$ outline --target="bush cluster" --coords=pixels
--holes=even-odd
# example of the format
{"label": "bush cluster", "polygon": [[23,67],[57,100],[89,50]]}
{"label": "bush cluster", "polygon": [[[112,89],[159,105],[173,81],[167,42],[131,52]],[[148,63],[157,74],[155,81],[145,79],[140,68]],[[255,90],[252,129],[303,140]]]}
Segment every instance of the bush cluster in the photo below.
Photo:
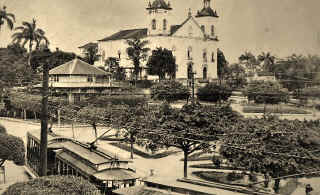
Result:
{"label": "bush cluster", "polygon": [[281,102],[288,102],[289,98],[289,93],[286,89],[282,88],[280,84],[278,82],[268,81],[253,81],[253,82],[249,84],[243,92],[245,96],[247,96],[249,101],[253,100],[255,103],[259,103],[259,104],[263,103],[272,104],[277,104]]}
{"label": "bush cluster", "polygon": [[235,181],[241,179],[245,178],[244,177],[244,174],[242,173],[238,173],[234,171],[227,174],[227,180],[230,181]]}
{"label": "bush cluster", "polygon": [[190,94],[190,92],[188,88],[184,86],[180,83],[176,81],[172,80],[168,80],[166,81],[162,81],[156,84],[151,87],[151,98],[155,100],[159,100],[163,101],[172,102],[179,100],[185,100],[189,98]]}
{"label": "bush cluster", "polygon": [[133,95],[121,95],[117,96],[107,96],[93,97],[89,99],[86,100],[87,103],[93,104],[97,107],[104,107],[108,104],[117,105],[127,105],[131,107],[135,106],[139,104],[143,104],[146,103],[146,99],[144,97]]}
{"label": "bush cluster", "polygon": [[228,87],[223,85],[219,85],[215,83],[208,83],[207,85],[198,89],[197,96],[201,101],[213,102],[224,101],[228,100],[228,99],[232,94],[232,90]]}
{"label": "bush cluster", "polygon": [[46,194],[65,194],[69,192],[68,194],[98,194],[98,189],[92,184],[88,181],[80,177],[64,176],[45,176],[47,177],[42,177],[31,180],[24,182],[19,182],[12,185],[2,194],[7,195],[30,194],[35,195]]}
{"label": "bush cluster", "polygon": [[214,165],[218,168],[220,168],[222,161],[222,157],[218,156],[214,156],[216,155],[212,156],[212,161]]}

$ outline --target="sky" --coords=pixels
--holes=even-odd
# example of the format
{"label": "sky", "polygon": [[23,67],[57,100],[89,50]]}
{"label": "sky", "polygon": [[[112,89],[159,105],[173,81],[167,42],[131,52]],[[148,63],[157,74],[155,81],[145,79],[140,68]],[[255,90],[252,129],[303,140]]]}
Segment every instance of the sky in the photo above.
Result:
{"label": "sky", "polygon": [[[294,53],[299,54],[320,54],[320,13],[318,10],[320,6],[320,0],[211,0],[211,7],[217,10],[219,15],[218,34],[220,40],[218,48],[222,49],[228,61],[231,63],[237,62],[240,55],[246,51],[250,51],[256,55],[262,52],[270,52],[278,57],[285,57]],[[47,37],[50,41],[52,49],[58,48],[65,51],[79,53],[78,47],[87,43],[101,39],[123,29],[140,28],[146,27],[147,22],[145,9],[149,0],[0,0],[0,6],[7,5],[7,11],[16,15],[16,26],[20,26],[23,20],[31,22],[34,17],[37,21],[37,26],[45,31]],[[180,24],[186,19],[189,7],[194,14],[203,7],[203,0],[170,0],[173,10],[173,23]],[[4,46],[11,41],[11,32],[6,28],[2,28],[0,34],[0,46]]]}

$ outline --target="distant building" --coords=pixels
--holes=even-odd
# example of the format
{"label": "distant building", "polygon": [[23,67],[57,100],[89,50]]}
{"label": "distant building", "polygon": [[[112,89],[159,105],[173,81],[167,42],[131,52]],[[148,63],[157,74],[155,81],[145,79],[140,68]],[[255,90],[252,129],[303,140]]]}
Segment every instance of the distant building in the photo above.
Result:
{"label": "distant building", "polygon": [[107,93],[111,89],[110,74],[98,68],[80,60],[76,58],[73,60],[50,70],[49,73],[49,86],[53,92],[60,94],[65,95],[70,103],[74,103],[80,101],[82,97]]}
{"label": "distant building", "polygon": [[[153,2],[149,2],[146,11],[148,23],[149,24],[146,28],[136,29],[122,30],[116,33],[106,37],[98,41],[98,47],[101,57],[100,61],[95,63],[98,65],[104,65],[105,60],[110,57],[114,57],[118,58],[122,67],[133,67],[132,61],[129,60],[126,52],[127,44],[125,40],[129,39],[138,38],[149,41],[148,47],[152,50],[161,47],[171,50],[176,58],[177,69],[176,78],[182,80],[190,79],[191,72],[195,72],[195,78],[201,80],[212,80],[217,79],[217,66],[218,30],[217,26],[219,15],[211,7],[210,0],[203,0],[203,8],[198,11],[196,15],[192,14],[190,8],[185,20],[180,24],[176,25],[172,23],[173,18],[175,14],[173,9],[169,3],[164,0],[153,0]],[[142,65],[145,66],[146,60]]]}
{"label": "distant building", "polygon": [[89,42],[91,43],[88,43],[82,46],[78,47],[80,51],[80,55],[81,57],[85,57],[85,55],[87,51],[88,48],[93,47],[98,47],[98,45],[99,44],[95,43]]}

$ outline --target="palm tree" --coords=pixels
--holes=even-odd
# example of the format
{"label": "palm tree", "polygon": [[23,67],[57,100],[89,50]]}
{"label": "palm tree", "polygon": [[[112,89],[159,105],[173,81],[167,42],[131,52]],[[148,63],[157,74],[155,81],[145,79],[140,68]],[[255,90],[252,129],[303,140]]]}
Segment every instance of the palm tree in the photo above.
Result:
{"label": "palm tree", "polygon": [[85,61],[90,64],[93,65],[94,65],[95,61],[98,61],[101,55],[99,55],[99,53],[98,46],[96,45],[93,45],[89,46],[89,47],[85,49],[85,54],[84,61]]}
{"label": "palm tree", "polygon": [[6,22],[10,30],[12,30],[14,26],[15,19],[15,15],[11,13],[6,12],[6,6],[3,6],[3,8],[0,8],[0,29],[1,31],[1,27],[4,23],[5,22]]}
{"label": "palm tree", "polygon": [[129,46],[126,51],[128,55],[129,59],[133,60],[134,68],[135,79],[137,80],[138,78],[138,76],[141,71],[140,64],[140,60],[146,60],[148,52],[151,49],[144,47],[150,42],[146,40],[141,41],[140,39],[134,38],[135,39],[126,40],[126,41]]}
{"label": "palm tree", "polygon": [[255,72],[256,66],[258,65],[257,62],[256,57],[250,52],[247,51],[239,57],[239,61],[242,63],[245,63],[246,66],[250,71]]}
{"label": "palm tree", "polygon": [[22,46],[24,47],[27,42],[29,42],[29,51],[28,66],[32,67],[31,66],[31,61],[33,44],[35,43],[36,44],[36,48],[39,48],[41,42],[44,41],[45,41],[45,45],[49,46],[49,42],[48,40],[45,36],[45,32],[41,29],[37,28],[35,19],[33,19],[32,23],[26,22],[22,22],[22,26],[16,27],[15,30],[19,30],[21,32],[17,32],[12,35],[13,41],[11,42],[20,44],[23,40]]}
{"label": "palm tree", "polygon": [[272,55],[271,54],[270,52],[264,53],[266,52],[261,52],[263,53],[258,56],[258,58],[259,62],[263,62],[263,70],[266,71],[273,72],[274,70],[274,66],[276,57]]}

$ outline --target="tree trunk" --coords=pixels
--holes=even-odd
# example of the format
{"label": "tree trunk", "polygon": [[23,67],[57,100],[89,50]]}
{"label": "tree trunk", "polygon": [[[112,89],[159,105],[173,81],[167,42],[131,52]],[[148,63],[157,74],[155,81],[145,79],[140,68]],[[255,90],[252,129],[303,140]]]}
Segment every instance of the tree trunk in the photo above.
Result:
{"label": "tree trunk", "polygon": [[184,151],[184,178],[187,178],[188,176],[187,167],[188,169],[188,152],[186,151]]}
{"label": "tree trunk", "polygon": [[95,123],[92,124],[94,131],[96,143],[98,143],[97,137],[98,138],[97,132],[97,128]]}
{"label": "tree trunk", "polygon": [[280,179],[275,179],[274,189],[275,193],[279,194],[277,193],[279,193],[280,183]]}
{"label": "tree trunk", "polygon": [[43,65],[43,80],[42,97],[42,101],[41,120],[41,130],[40,149],[40,176],[46,176],[47,174],[47,146],[48,138],[47,133],[48,135],[48,86],[49,70],[47,62]]}
{"label": "tree trunk", "polygon": [[29,50],[28,63],[28,64],[31,69],[31,64],[32,50],[32,40],[29,40]]}
{"label": "tree trunk", "polygon": [[133,159],[133,145],[134,141],[132,136],[130,136],[130,158]]}

